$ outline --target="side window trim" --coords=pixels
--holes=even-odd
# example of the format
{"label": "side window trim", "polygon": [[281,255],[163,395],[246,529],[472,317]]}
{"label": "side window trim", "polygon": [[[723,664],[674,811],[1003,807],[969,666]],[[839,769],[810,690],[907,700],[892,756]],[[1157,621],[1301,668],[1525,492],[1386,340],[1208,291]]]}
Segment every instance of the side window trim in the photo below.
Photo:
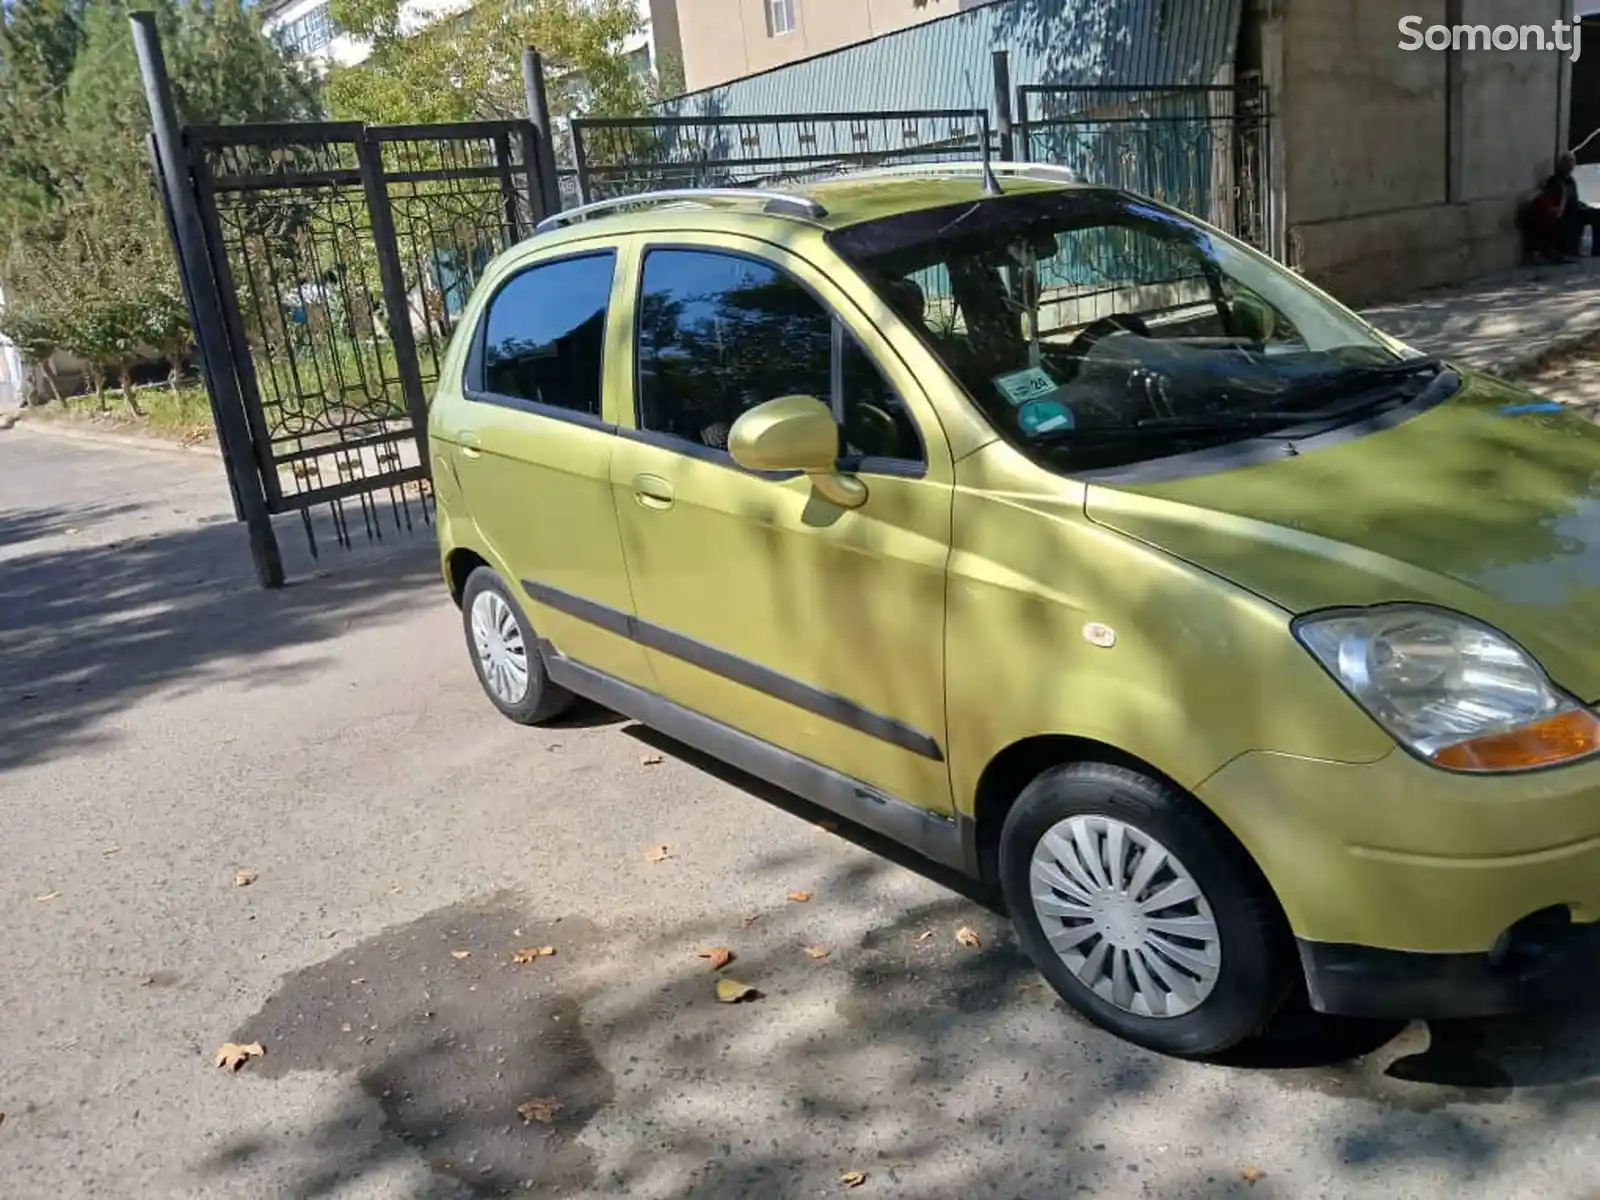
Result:
{"label": "side window trim", "polygon": [[[479,385],[484,379],[488,328],[494,304],[507,287],[531,271],[586,259],[606,257],[611,259],[612,287],[608,288],[605,328],[607,336],[614,318],[612,310],[615,276],[622,257],[618,246],[604,245],[584,248],[523,263],[500,279],[479,312],[462,375],[462,394],[466,400],[578,425],[611,434],[619,432],[617,424],[605,418],[603,401],[601,414],[594,414],[491,391]],[[604,386],[604,369],[602,364],[602,397]]]}
{"label": "side window trim", "polygon": [[[806,281],[778,261],[752,250],[691,242],[664,240],[640,244],[632,289],[635,321],[644,295],[644,272],[651,253],[678,251],[740,259],[779,273],[807,294],[831,320],[830,386],[829,407],[842,426],[843,390],[843,350],[851,338],[888,385],[894,387],[872,352],[855,337],[845,319]],[[641,428],[640,401],[642,393],[640,333],[637,323],[633,332],[631,426],[607,426],[622,437],[674,451],[745,474],[778,481],[796,478],[801,472],[750,471],[736,463],[729,453],[674,435]],[[875,456],[840,455],[838,462],[840,469],[856,474],[918,479],[926,476],[928,469],[927,439],[909,406],[905,406],[923,452],[921,461]]]}

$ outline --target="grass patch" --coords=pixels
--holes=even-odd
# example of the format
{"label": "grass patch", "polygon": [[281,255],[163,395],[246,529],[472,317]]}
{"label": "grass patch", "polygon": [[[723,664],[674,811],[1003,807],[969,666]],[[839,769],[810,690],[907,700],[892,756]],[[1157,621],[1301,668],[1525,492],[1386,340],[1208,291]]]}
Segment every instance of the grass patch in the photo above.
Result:
{"label": "grass patch", "polygon": [[26,410],[28,420],[42,420],[112,432],[146,436],[188,445],[215,441],[214,425],[208,395],[202,386],[187,383],[175,392],[166,386],[138,388],[133,395],[144,416],[134,415],[118,390],[108,390],[104,409],[94,395],[69,397],[59,402],[54,401]]}

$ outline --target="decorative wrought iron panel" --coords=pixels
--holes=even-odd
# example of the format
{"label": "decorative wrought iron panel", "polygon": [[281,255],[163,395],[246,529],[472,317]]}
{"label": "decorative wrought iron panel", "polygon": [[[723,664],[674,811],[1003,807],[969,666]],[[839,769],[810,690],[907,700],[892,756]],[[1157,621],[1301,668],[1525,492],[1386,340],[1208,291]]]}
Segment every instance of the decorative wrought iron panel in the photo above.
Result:
{"label": "decorative wrought iron panel", "polygon": [[574,119],[572,129],[580,195],[585,202],[659,189],[710,186],[770,186],[826,177],[855,168],[979,158],[986,143],[994,149],[987,111],[968,109],[731,117],[725,116]]}
{"label": "decorative wrought iron panel", "polygon": [[538,215],[533,126],[522,121],[372,129],[352,124],[204,127],[185,130],[203,224],[264,492],[271,512],[300,512],[311,535],[310,509],[328,503],[339,542],[348,544],[354,526],[344,506],[355,500],[368,538],[383,537],[382,503],[399,531],[432,518],[426,447],[426,401],[465,299],[492,256],[530,233]]}
{"label": "decorative wrought iron panel", "polygon": [[1026,86],[1018,89],[1018,142],[1023,157],[1072,167],[1087,180],[1145,194],[1193,214],[1270,253],[1272,245],[1268,208],[1270,181],[1270,122],[1265,91],[1253,83],[1232,87],[1158,85],[1140,86]]}

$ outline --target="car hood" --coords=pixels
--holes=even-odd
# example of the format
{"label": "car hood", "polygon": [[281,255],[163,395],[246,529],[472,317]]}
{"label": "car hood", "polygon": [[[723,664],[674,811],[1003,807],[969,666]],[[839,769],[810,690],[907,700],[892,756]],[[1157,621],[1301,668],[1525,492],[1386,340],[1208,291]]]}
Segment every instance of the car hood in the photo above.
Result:
{"label": "car hood", "polygon": [[1600,427],[1519,388],[1463,370],[1461,387],[1451,400],[1380,432],[1344,438],[1261,464],[1149,484],[1090,485],[1086,503],[1089,518],[1202,567],[1297,613],[1335,606],[1411,601],[1441,605],[1476,616],[1513,637],[1541,660],[1556,682],[1589,703],[1600,700]]}

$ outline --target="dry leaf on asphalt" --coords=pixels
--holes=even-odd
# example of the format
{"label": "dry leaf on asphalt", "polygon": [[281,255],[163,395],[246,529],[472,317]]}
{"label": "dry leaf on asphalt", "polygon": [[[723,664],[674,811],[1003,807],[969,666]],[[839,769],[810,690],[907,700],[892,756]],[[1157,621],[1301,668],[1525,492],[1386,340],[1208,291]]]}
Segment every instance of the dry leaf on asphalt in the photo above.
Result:
{"label": "dry leaf on asphalt", "polygon": [[51,902],[61,897],[62,893],[59,891],[53,891],[35,897],[36,902]]}
{"label": "dry leaf on asphalt", "polygon": [[719,1002],[731,1004],[760,998],[760,993],[751,986],[730,978],[722,978],[717,981],[716,988],[716,998]]}
{"label": "dry leaf on asphalt", "polygon": [[471,950],[459,950],[451,952],[451,957],[459,961],[471,957]]}
{"label": "dry leaf on asphalt", "polygon": [[533,962],[540,958],[553,956],[557,952],[553,946],[526,947],[514,951],[511,957],[512,962],[516,964],[524,964]]}
{"label": "dry leaf on asphalt", "polygon": [[791,891],[787,897],[789,901],[799,903],[808,903],[812,898],[812,893],[805,891]]}
{"label": "dry leaf on asphalt", "polygon": [[697,953],[699,957],[709,960],[710,969],[719,970],[729,964],[733,960],[734,955],[730,948],[722,947],[714,947],[701,950]]}
{"label": "dry leaf on asphalt", "polygon": [[857,1170],[851,1170],[841,1174],[839,1181],[844,1188],[851,1189],[862,1186],[867,1181],[867,1173]]}
{"label": "dry leaf on asphalt", "polygon": [[960,945],[971,948],[977,948],[981,946],[981,940],[977,932],[969,927],[963,926],[956,931],[955,938]]}
{"label": "dry leaf on asphalt", "polygon": [[238,1044],[227,1041],[215,1052],[215,1066],[237,1072],[248,1060],[264,1056],[264,1048],[260,1043]]}
{"label": "dry leaf on asphalt", "polygon": [[248,887],[258,880],[259,875],[256,871],[245,869],[240,869],[236,871],[234,882],[234,886],[238,888]]}
{"label": "dry leaf on asphalt", "polygon": [[928,940],[935,936],[935,930],[931,929],[927,929],[918,934],[915,940],[918,942],[923,942]]}
{"label": "dry leaf on asphalt", "polygon": [[741,919],[742,925],[746,928],[750,927],[760,919],[760,915],[753,912],[746,912]]}
{"label": "dry leaf on asphalt", "polygon": [[102,855],[108,857],[113,856],[121,852],[121,847],[118,845],[110,845],[102,850]]}
{"label": "dry leaf on asphalt", "polygon": [[658,863],[673,857],[669,849],[666,845],[652,847],[652,848],[646,852],[645,857],[647,861],[654,863]]}
{"label": "dry leaf on asphalt", "polygon": [[1259,1181],[1263,1176],[1263,1171],[1258,1166],[1252,1165],[1248,1165],[1241,1170],[1241,1179],[1248,1184],[1253,1185]]}
{"label": "dry leaf on asphalt", "polygon": [[805,947],[805,953],[811,958],[815,960],[821,960],[827,958],[830,952],[828,948],[819,945]]}
{"label": "dry leaf on asphalt", "polygon": [[648,766],[661,765],[664,761],[664,757],[660,754],[649,754],[641,758],[641,765]]}
{"label": "dry leaf on asphalt", "polygon": [[563,1109],[562,1103],[554,1096],[532,1098],[518,1106],[516,1110],[527,1125],[536,1121],[548,1125],[553,1122],[557,1113]]}

